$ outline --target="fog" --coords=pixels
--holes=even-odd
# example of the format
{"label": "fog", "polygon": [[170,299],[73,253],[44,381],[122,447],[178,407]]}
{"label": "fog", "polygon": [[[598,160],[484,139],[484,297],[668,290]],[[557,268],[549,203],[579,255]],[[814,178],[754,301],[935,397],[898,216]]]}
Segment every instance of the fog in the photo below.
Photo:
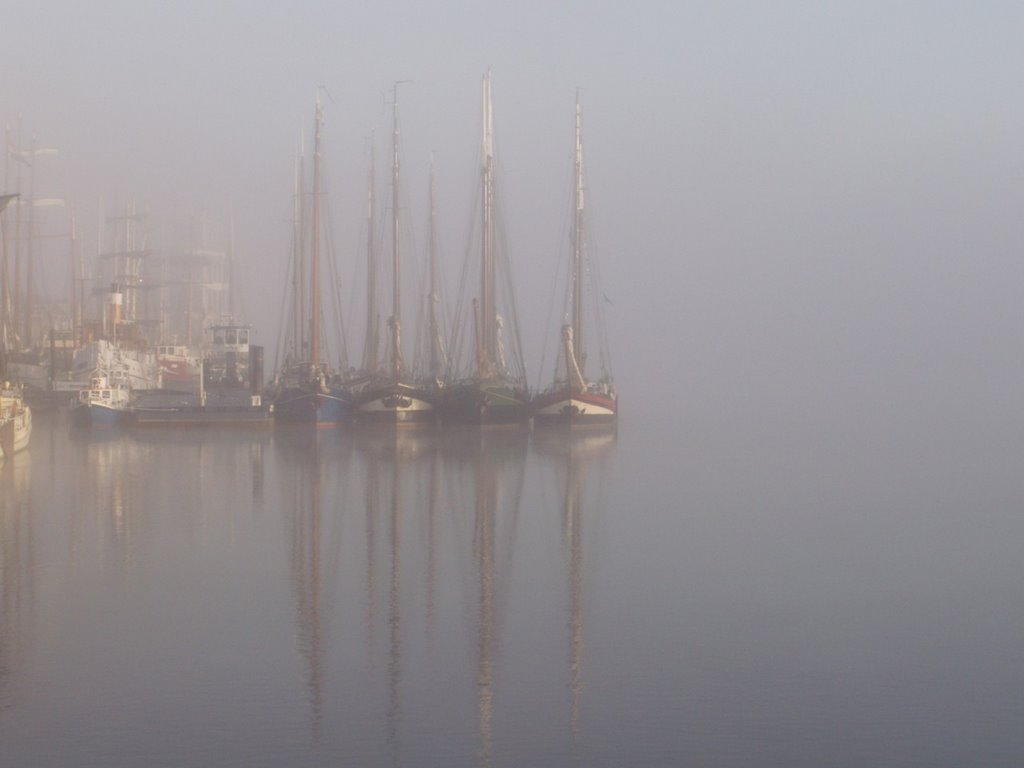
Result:
{"label": "fog", "polygon": [[[855,430],[867,423],[916,427],[971,418],[976,428],[1020,412],[1024,335],[1019,300],[1024,242],[1019,206],[1024,179],[1020,141],[1024,110],[1019,98],[1024,10],[1012,3],[620,3],[592,2],[439,3],[57,2],[9,4],[0,12],[0,119],[58,150],[45,184],[75,207],[85,258],[94,256],[101,212],[137,200],[172,247],[198,215],[233,220],[244,312],[268,350],[274,348],[290,236],[292,166],[300,134],[309,135],[316,92],[325,102],[325,172],[342,280],[357,280],[370,136],[375,137],[381,204],[388,192],[389,91],[400,80],[404,214],[413,234],[408,248],[421,262],[426,249],[427,171],[432,152],[438,173],[438,212],[450,298],[466,248],[476,193],[481,75],[492,69],[503,225],[513,263],[531,385],[535,384],[556,270],[567,249],[565,214],[571,188],[573,108],[578,87],[583,107],[590,234],[601,269],[623,425],[657,417],[659,402],[680,402],[679,418],[694,426],[737,415],[764,423]],[[362,329],[354,313],[347,344],[358,353]]]}

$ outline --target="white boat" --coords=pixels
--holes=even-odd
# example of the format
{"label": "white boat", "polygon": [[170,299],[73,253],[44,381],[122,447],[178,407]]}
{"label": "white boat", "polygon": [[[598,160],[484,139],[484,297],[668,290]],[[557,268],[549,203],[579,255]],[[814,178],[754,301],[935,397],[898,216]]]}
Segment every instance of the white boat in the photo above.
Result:
{"label": "white boat", "polygon": [[80,388],[90,384],[93,377],[97,375],[105,375],[114,382],[121,383],[134,390],[159,388],[161,380],[160,369],[156,355],[151,351],[139,347],[102,339],[88,343],[75,352],[71,380],[80,384]]}
{"label": "white boat", "polygon": [[32,413],[30,407],[25,403],[21,386],[8,381],[4,381],[0,393],[0,455],[9,457],[28,446],[32,429]]}

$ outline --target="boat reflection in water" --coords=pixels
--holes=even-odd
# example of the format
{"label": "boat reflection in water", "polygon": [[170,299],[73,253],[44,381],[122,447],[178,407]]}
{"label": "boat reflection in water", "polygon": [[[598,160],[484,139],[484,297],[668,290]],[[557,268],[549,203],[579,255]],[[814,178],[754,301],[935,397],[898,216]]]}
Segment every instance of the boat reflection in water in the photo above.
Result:
{"label": "boat reflection in water", "polygon": [[557,477],[556,483],[563,489],[562,520],[564,543],[568,565],[569,641],[569,654],[570,725],[574,758],[578,758],[583,690],[584,608],[584,557],[583,535],[586,479],[589,473],[599,474],[600,463],[614,448],[616,436],[615,424],[601,426],[590,425],[586,430],[572,431],[538,431],[535,435],[534,445],[539,454],[550,459],[549,467]]}
{"label": "boat reflection in water", "polygon": [[[525,632],[511,624],[510,605],[523,600],[565,600],[555,623],[541,629],[546,639],[566,632],[563,674],[547,678],[565,691],[566,756],[577,752],[584,706],[584,523],[590,467],[614,448],[615,432],[546,430],[542,436],[520,427],[402,430],[385,427],[346,434],[306,432],[275,433],[273,441],[281,472],[279,488],[288,534],[288,566],[296,651],[314,744],[340,737],[325,724],[352,722],[353,717],[380,723],[383,740],[374,746],[363,731],[349,735],[378,760],[402,764],[456,730],[476,732],[476,763],[489,766],[503,760],[496,734],[523,726],[506,707],[524,695],[523,681],[507,671],[506,649],[511,643],[520,654]],[[543,484],[556,486],[548,513],[532,504],[523,518],[531,449]],[[520,573],[522,561],[538,563],[534,550],[516,553],[518,541],[561,543],[562,561],[541,562],[538,574]],[[524,577],[555,585],[558,571],[568,575],[541,596],[520,593]],[[437,695],[444,695],[444,706],[437,710]]]}
{"label": "boat reflection in water", "polygon": [[[517,426],[244,432],[208,430],[71,431],[64,415],[38,424],[32,447],[0,466],[0,727],[19,723],[41,705],[71,737],[56,748],[76,749],[91,765],[115,745],[140,737],[153,762],[192,764],[231,762],[238,748],[261,753],[276,748],[275,762],[290,764],[528,764],[541,753],[557,764],[588,755],[585,644],[584,554],[592,501],[601,475],[593,465],[615,441],[564,430],[531,431]],[[19,764],[32,764],[43,748],[28,729],[6,728],[5,751]],[[228,745],[204,724],[220,717],[243,735]],[[91,747],[86,734],[101,730],[105,712],[113,741]],[[172,733],[187,733],[186,740],[167,742]]]}

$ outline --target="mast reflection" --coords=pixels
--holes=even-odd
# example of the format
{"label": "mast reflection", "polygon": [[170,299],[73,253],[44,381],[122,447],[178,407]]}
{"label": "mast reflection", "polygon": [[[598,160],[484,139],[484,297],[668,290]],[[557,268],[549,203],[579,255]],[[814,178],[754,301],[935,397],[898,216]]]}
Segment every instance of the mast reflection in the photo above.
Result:
{"label": "mast reflection", "polygon": [[539,454],[550,458],[563,477],[562,522],[568,569],[569,636],[568,649],[569,722],[573,754],[578,758],[582,701],[584,688],[583,665],[584,639],[584,566],[583,512],[585,483],[595,464],[600,464],[614,449],[616,434],[614,427],[592,427],[582,431],[560,431],[535,434],[535,446]]}
{"label": "mast reflection", "polygon": [[[497,691],[496,669],[499,644],[499,607],[501,591],[506,581],[499,565],[499,556],[509,558],[522,494],[529,429],[517,427],[500,427],[479,430],[453,431],[448,433],[446,454],[457,468],[465,471],[473,494],[473,533],[472,542],[474,569],[477,582],[477,712],[479,743],[479,764],[489,767],[493,761],[494,708]],[[506,541],[505,553],[499,553],[499,541]]]}
{"label": "mast reflection", "polygon": [[[321,507],[324,499],[342,498],[339,488],[332,486],[325,490],[325,475],[338,481],[338,474],[329,472],[336,458],[318,442],[318,435],[294,431],[274,433],[275,446],[281,448],[287,470],[285,508],[290,540],[289,571],[296,618],[296,637],[297,649],[304,666],[304,680],[310,712],[313,739],[318,742],[322,734],[328,641],[325,628],[327,610],[324,584],[332,584],[340,553],[340,519],[336,519],[330,536],[323,536],[325,528],[332,529],[324,521]],[[324,542],[328,545],[326,559],[322,549]]]}
{"label": "mast reflection", "polygon": [[[392,751],[392,762],[399,763],[399,733],[401,721],[402,627],[402,569],[403,531],[406,503],[403,487],[409,478],[416,479],[421,457],[436,454],[435,433],[429,429],[412,431],[388,429],[383,425],[367,425],[360,429],[356,440],[357,450],[363,455],[365,464],[365,502],[367,650],[372,667],[375,642],[376,578],[376,543],[377,516],[383,508],[381,501],[383,491],[387,512],[387,544],[389,556],[388,591],[388,669],[386,717],[388,742]],[[413,499],[412,508],[416,508],[417,499]]]}

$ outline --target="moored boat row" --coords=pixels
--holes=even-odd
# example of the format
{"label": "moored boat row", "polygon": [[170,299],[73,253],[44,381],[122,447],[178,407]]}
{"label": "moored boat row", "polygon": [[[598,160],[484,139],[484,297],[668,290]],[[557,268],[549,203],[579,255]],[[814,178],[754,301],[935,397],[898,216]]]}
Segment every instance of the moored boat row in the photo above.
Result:
{"label": "moored boat row", "polygon": [[[499,258],[491,86],[490,72],[483,78],[480,182],[479,257],[466,268],[478,275],[479,292],[454,319],[455,332],[446,340],[438,310],[439,288],[434,219],[433,170],[431,166],[429,290],[424,298],[426,337],[416,347],[430,356],[426,364],[407,366],[402,354],[402,314],[398,88],[394,88],[392,102],[391,309],[387,322],[385,362],[378,363],[379,322],[376,307],[375,225],[372,156],[367,224],[367,316],[362,368],[345,375],[334,372],[321,356],[322,339],[320,289],[320,177],[322,106],[317,98],[313,151],[312,216],[302,213],[301,169],[296,171],[296,229],[290,287],[293,330],[285,366],[275,380],[274,423],[330,427],[346,422],[407,426],[438,423],[485,424],[517,424],[535,420],[539,424],[613,423],[617,416],[617,393],[605,358],[606,344],[601,344],[601,377],[592,380],[585,373],[587,354],[583,347],[586,270],[582,138],[579,98],[576,103],[574,208],[568,292],[570,307],[552,385],[531,397],[522,357],[507,258]],[[311,254],[306,262],[299,228],[311,219]]]}

